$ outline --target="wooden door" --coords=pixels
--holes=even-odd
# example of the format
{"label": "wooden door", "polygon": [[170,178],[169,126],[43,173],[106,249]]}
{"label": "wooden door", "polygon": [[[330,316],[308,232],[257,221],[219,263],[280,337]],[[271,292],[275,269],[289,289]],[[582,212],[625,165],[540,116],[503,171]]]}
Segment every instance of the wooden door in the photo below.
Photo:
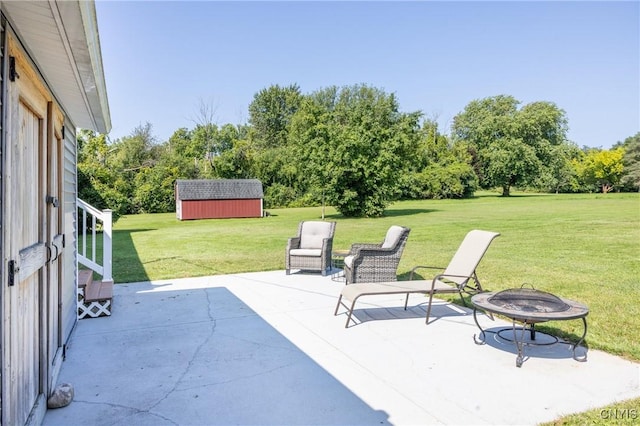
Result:
{"label": "wooden door", "polygon": [[55,386],[55,380],[62,363],[64,339],[62,332],[62,286],[64,274],[64,257],[63,208],[62,204],[63,196],[62,188],[63,176],[63,140],[62,136],[63,126],[63,116],[59,109],[51,102],[49,102],[47,112],[47,145],[46,178],[47,182],[46,203],[46,214],[47,224],[46,239],[49,250],[49,260],[46,271],[46,290],[48,327],[47,350],[49,370],[47,381],[47,388],[50,393]]}
{"label": "wooden door", "polygon": [[56,138],[56,126],[61,127],[62,117],[52,103],[52,98],[19,46],[12,37],[8,37],[8,56],[10,71],[7,82],[4,166],[4,189],[3,210],[5,227],[3,235],[6,277],[4,281],[2,339],[3,362],[2,369],[2,424],[40,423],[46,409],[46,395],[59,354],[60,339],[58,330],[60,326],[58,306],[60,272],[54,257],[60,219],[54,202],[60,186],[59,169],[61,138]]}

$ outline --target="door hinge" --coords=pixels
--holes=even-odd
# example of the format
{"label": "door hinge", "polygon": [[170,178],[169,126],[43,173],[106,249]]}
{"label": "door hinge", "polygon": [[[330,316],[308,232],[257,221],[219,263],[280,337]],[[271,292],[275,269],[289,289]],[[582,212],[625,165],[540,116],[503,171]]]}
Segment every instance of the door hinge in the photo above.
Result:
{"label": "door hinge", "polygon": [[11,56],[9,58],[9,77],[10,81],[15,82],[16,78],[20,78],[19,74],[17,73],[16,68],[15,57]]}
{"label": "door hinge", "polygon": [[19,272],[20,269],[15,260],[9,260],[8,265],[8,286],[14,286],[15,284],[15,277]]}
{"label": "door hinge", "polygon": [[65,126],[62,126],[61,132],[62,136],[61,134],[62,139],[65,139]]}

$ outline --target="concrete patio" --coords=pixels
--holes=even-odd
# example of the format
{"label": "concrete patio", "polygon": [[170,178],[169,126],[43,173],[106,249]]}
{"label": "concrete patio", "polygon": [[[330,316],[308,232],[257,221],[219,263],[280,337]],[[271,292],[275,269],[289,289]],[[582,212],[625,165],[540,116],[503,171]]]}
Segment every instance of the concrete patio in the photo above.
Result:
{"label": "concrete patio", "polygon": [[[403,311],[404,296],[363,297],[354,315],[360,324],[344,329],[346,315],[332,315],[342,283],[313,273],[285,275],[284,271],[263,272],[116,285],[112,317],[81,320],[73,336],[58,381],[74,385],[75,399],[68,407],[48,411],[43,425],[219,425],[242,424],[299,425],[322,424],[405,424],[535,424],[617,401],[640,396],[640,365],[591,349],[586,363],[573,360],[569,344],[525,348],[526,359],[522,368],[515,367],[515,346],[488,334],[486,345],[474,345],[473,337],[478,331],[470,311],[443,302],[434,307],[434,321],[427,327],[424,322],[424,296],[412,295],[409,310]],[[481,325],[492,330],[511,324],[481,316]]]}

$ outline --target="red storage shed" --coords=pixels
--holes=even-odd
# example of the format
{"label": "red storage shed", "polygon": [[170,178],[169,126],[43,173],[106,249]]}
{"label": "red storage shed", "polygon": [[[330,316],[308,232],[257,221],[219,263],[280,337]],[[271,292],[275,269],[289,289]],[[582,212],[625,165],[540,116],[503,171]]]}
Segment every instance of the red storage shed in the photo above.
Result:
{"label": "red storage shed", "polygon": [[219,218],[240,218],[263,217],[263,190],[261,181],[254,179],[220,179],[218,180],[177,180],[175,187],[176,209],[176,216],[180,220]]}

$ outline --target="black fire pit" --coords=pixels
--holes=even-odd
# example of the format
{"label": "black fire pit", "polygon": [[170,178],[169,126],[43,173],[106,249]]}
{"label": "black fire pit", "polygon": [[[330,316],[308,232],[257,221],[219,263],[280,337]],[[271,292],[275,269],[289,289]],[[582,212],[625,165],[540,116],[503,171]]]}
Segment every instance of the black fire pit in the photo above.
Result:
{"label": "black fire pit", "polygon": [[[498,336],[506,340],[511,340],[515,342],[518,353],[516,361],[517,367],[521,367],[523,360],[523,345],[535,345],[535,324],[548,321],[582,319],[584,327],[584,333],[578,342],[573,345],[573,358],[578,361],[586,361],[586,355],[581,358],[576,356],[575,350],[584,340],[587,330],[586,317],[589,311],[586,306],[577,302],[559,297],[549,293],[529,288],[515,288],[501,291],[496,293],[488,292],[476,294],[471,299],[474,306],[474,319],[481,332],[481,340],[474,338],[477,344],[484,344],[486,333],[479,324],[476,314],[478,308],[488,313],[502,315],[512,319],[513,340],[506,338],[500,334],[511,329],[504,329],[497,332]],[[525,343],[524,336],[528,329],[532,341]],[[555,340],[550,344],[558,342],[557,338],[550,336]],[[517,327],[515,323],[521,323],[522,327]],[[521,333],[518,339],[518,329]]]}

